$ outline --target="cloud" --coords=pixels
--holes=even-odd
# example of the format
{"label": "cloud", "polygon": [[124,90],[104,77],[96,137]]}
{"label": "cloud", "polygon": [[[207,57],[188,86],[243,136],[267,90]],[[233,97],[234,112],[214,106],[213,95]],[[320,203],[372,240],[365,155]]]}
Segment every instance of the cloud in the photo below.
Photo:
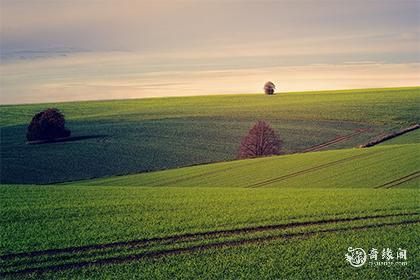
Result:
{"label": "cloud", "polygon": [[290,91],[379,87],[410,86],[418,85],[420,81],[419,73],[420,69],[420,63],[398,63],[390,64],[370,61],[353,63],[275,66],[264,66],[249,63],[235,67],[218,64],[204,67],[193,64],[186,64],[181,67],[178,63],[171,64],[164,61],[159,64],[149,64],[155,60],[150,60],[147,56],[130,53],[117,53],[104,55],[95,53],[90,53],[67,57],[15,62],[2,65],[2,90],[1,103],[22,103],[82,100],[136,98],[168,96],[178,96],[225,93],[229,94],[261,92],[262,84],[267,80],[272,80],[277,84],[280,91]]}
{"label": "cloud", "polygon": [[185,94],[230,93],[259,91],[261,82],[271,79],[279,81],[283,90],[294,90],[408,85],[419,84],[414,71],[418,71],[419,55],[419,3],[415,1],[236,1],[232,0],[196,1],[72,0],[61,1],[43,0],[1,0],[1,35],[0,46],[2,54],[2,103],[57,101],[80,99],[138,97]]}
{"label": "cloud", "polygon": [[191,46],[210,49],[228,44],[239,44],[266,41],[275,41],[280,43],[308,38],[333,38],[344,36],[357,38],[361,34],[385,34],[401,33],[408,39],[413,35],[412,31],[418,30],[419,19],[418,15],[419,5],[416,1],[365,1],[357,0],[349,2],[343,1],[208,1],[167,1],[101,0],[88,1],[80,0],[52,1],[42,0],[2,0],[2,50],[39,49],[53,47],[78,47],[95,51],[126,50],[138,51],[175,50],[182,50]]}

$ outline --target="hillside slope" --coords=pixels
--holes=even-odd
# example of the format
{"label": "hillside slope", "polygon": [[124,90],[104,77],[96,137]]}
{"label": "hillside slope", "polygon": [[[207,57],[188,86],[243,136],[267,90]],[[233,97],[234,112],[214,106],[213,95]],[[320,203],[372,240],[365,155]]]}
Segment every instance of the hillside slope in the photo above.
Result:
{"label": "hillside slope", "polygon": [[112,186],[151,186],[202,187],[246,187],[250,188],[273,187],[336,187],[365,188],[412,187],[419,186],[420,166],[418,159],[420,155],[420,144],[405,144],[403,145],[390,145],[361,149],[348,149],[297,154],[228,162],[205,165],[155,172],[84,181],[71,183],[77,185]]}
{"label": "hillside slope", "polygon": [[[231,160],[235,158],[240,141],[254,123],[261,119],[268,121],[284,141],[284,151],[289,153],[302,150],[339,138],[344,139],[322,148],[332,149],[353,147],[385,131],[403,127],[419,120],[416,111],[420,98],[420,87],[409,88],[377,89],[314,92],[281,93],[275,96],[253,95],[236,95],[166,98],[112,101],[76,102],[68,103],[7,106],[1,106],[0,132],[2,148],[1,183],[30,183],[41,184],[110,176],[173,168],[198,164]],[[34,114],[47,107],[58,107],[67,116],[67,125],[75,136],[92,137],[84,140],[38,145],[25,145],[26,126]]]}
{"label": "hillside slope", "polygon": [[[0,269],[0,275],[6,279],[15,279],[21,277],[50,279],[65,278],[114,278],[147,275],[151,278],[159,274],[169,278],[175,272],[179,278],[198,277],[198,273],[208,273],[206,264],[212,263],[212,277],[221,278],[225,267],[217,262],[230,263],[232,278],[252,264],[268,259],[283,263],[285,254],[291,263],[288,267],[276,266],[282,274],[292,275],[296,269],[301,269],[307,255],[326,261],[332,257],[318,247],[334,244],[334,263],[351,276],[350,269],[343,256],[350,244],[367,247],[384,244],[397,240],[400,247],[413,249],[419,240],[412,233],[419,230],[419,159],[420,144],[416,143],[314,152],[210,164],[132,175],[90,180],[54,185],[0,185],[2,238],[0,257],[3,265]],[[325,263],[303,266],[318,279],[332,275],[324,273]],[[396,272],[388,271],[386,275],[410,277],[417,267],[413,263]],[[368,266],[363,272],[367,279],[374,269]],[[308,250],[307,254],[297,256],[295,250]],[[198,266],[194,273],[188,272],[192,263]]]}

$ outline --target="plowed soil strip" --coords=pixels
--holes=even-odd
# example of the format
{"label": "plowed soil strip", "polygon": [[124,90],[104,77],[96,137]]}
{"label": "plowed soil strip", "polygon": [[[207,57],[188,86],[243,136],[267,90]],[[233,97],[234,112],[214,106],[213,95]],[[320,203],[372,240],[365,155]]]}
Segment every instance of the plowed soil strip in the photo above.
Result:
{"label": "plowed soil strip", "polygon": [[409,132],[416,130],[420,128],[420,124],[416,124],[414,125],[413,125],[404,129],[402,129],[398,131],[386,134],[379,135],[378,137],[373,140],[372,140],[365,144],[359,146],[362,148],[365,148],[374,146],[381,143],[389,140],[402,135]]}
{"label": "plowed soil strip", "polygon": [[372,129],[366,128],[361,128],[363,129],[358,129],[354,131],[354,132],[347,135],[341,136],[338,137],[323,143],[310,147],[301,151],[302,152],[310,152],[319,150],[334,144],[348,140],[352,138],[357,135],[364,133],[371,130]]}
{"label": "plowed soil strip", "polygon": [[85,267],[103,265],[120,264],[134,261],[146,258],[155,258],[186,253],[191,253],[211,249],[235,247],[248,244],[258,243],[290,238],[307,237],[317,234],[361,230],[391,226],[414,224],[420,223],[420,220],[409,220],[407,221],[403,221],[391,223],[372,224],[354,227],[349,227],[334,229],[315,230],[306,232],[292,233],[280,235],[264,237],[259,237],[243,240],[225,241],[182,248],[164,250],[154,251],[117,257],[115,257],[93,261],[86,261],[75,263],[66,264],[32,268],[9,272],[0,273],[0,276],[12,276],[36,273],[42,273],[56,271],[60,271],[72,269],[80,269]]}
{"label": "plowed soil strip", "polygon": [[386,183],[382,185],[375,187],[376,188],[391,188],[399,185],[406,182],[414,179],[420,177],[420,171],[417,171],[412,173],[397,179]]}
{"label": "plowed soil strip", "polygon": [[298,176],[323,169],[329,167],[346,162],[356,159],[361,158],[368,157],[372,155],[374,155],[378,153],[382,153],[382,151],[378,151],[371,153],[367,154],[363,154],[349,157],[334,161],[323,164],[313,167],[292,173],[287,174],[282,176],[270,179],[253,184],[246,186],[249,188],[261,187],[267,185],[277,182],[281,181]]}
{"label": "plowed soil strip", "polygon": [[53,249],[38,251],[9,254],[0,256],[0,260],[40,256],[48,256],[67,253],[78,253],[91,250],[98,250],[111,248],[139,246],[155,242],[172,242],[183,241],[187,239],[200,238],[200,237],[209,238],[216,236],[225,236],[236,235],[244,233],[249,233],[293,228],[298,227],[304,227],[316,225],[357,221],[395,217],[410,216],[420,215],[420,212],[410,212],[406,213],[386,214],[344,218],[328,219],[324,220],[301,222],[295,222],[284,224],[269,225],[226,230],[220,230],[194,233],[190,233],[165,237],[160,237],[119,242],[74,247],[70,247],[58,249]]}

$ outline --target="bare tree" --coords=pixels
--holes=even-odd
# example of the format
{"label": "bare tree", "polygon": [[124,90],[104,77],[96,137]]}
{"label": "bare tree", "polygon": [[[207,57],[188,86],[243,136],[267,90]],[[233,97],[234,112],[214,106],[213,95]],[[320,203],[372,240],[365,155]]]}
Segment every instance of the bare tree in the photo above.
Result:
{"label": "bare tree", "polygon": [[247,136],[243,140],[240,147],[238,154],[238,159],[252,158],[264,156],[276,155],[281,154],[280,150],[281,148],[282,142],[271,127],[264,121],[258,121],[250,130]]}
{"label": "bare tree", "polygon": [[275,87],[274,83],[271,82],[271,81],[267,81],[269,82],[266,82],[264,86],[264,90],[265,94],[269,95],[273,95],[275,91]]}

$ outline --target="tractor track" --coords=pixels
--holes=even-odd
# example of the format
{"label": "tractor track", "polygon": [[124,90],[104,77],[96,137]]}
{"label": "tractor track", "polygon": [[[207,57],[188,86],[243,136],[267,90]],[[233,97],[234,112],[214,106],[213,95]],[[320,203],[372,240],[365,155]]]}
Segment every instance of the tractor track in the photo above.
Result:
{"label": "tractor track", "polygon": [[379,153],[384,153],[381,151],[377,151],[367,154],[362,154],[349,157],[330,162],[313,167],[305,169],[278,177],[266,180],[246,186],[248,188],[253,188],[260,187],[291,178],[306,174],[312,172],[316,171],[339,164],[350,161],[355,159],[368,157]]}
{"label": "tractor track", "polygon": [[340,136],[326,142],[310,147],[301,151],[301,153],[308,152],[318,151],[319,150],[334,144],[342,142],[350,139],[356,136],[369,131],[372,131],[372,129],[368,128],[360,128],[362,129],[357,129],[353,132],[349,134],[342,136]]}
{"label": "tractor track", "polygon": [[386,188],[388,189],[402,184],[406,182],[417,178],[420,177],[420,171],[416,171],[407,175],[391,181],[384,184],[380,185],[374,188]]}
{"label": "tractor track", "polygon": [[[222,173],[227,171],[244,167],[250,165],[255,165],[255,161],[250,163],[239,166],[228,167],[224,169],[211,171],[207,172],[204,172],[200,174],[189,176],[188,175],[184,177],[172,180],[162,181],[152,185],[153,186],[164,186],[170,184],[178,183],[184,181],[192,179],[201,178],[201,177],[215,174]],[[369,128],[360,128],[362,129],[357,129],[353,132],[349,134],[335,138],[326,142],[310,147],[299,152],[299,153],[303,153],[308,152],[317,151],[321,149],[340,142],[345,141],[355,136],[373,130]]]}
{"label": "tractor track", "polygon": [[[307,227],[315,225],[333,224],[346,222],[395,217],[410,216],[415,216],[420,215],[420,212],[412,212],[408,213],[401,213],[374,215],[358,217],[342,218],[303,222],[295,222],[284,224],[271,225],[251,227],[228,230],[222,230],[197,233],[190,233],[159,238],[142,239],[123,242],[107,243],[103,244],[74,247],[11,254],[0,256],[1,261],[13,260],[16,265],[16,260],[21,265],[28,262],[32,264],[38,264],[38,266],[30,268],[13,270],[0,273],[0,276],[39,273],[50,271],[64,270],[88,266],[126,262],[145,257],[156,257],[187,252],[193,252],[200,249],[215,248],[226,246],[235,246],[248,243],[250,239],[253,242],[282,238],[292,237],[297,234],[287,234],[258,238],[213,242],[212,238],[228,236],[238,236],[244,233],[269,232],[274,230],[287,229],[298,227]],[[104,249],[141,249],[153,242],[157,242],[156,246],[163,245],[172,245],[183,242],[202,241],[211,241],[212,243],[201,245],[191,245],[183,248],[169,249],[157,251],[148,251],[134,254],[111,257],[105,255]],[[106,257],[94,260],[90,260],[60,264],[59,265],[39,266],[45,260],[35,260],[36,257],[46,258],[58,258],[58,260],[70,260],[76,257],[89,257],[84,253],[96,250],[94,254],[100,257]],[[307,234],[305,233],[298,233],[298,236]],[[61,255],[63,254],[75,254],[73,255]]]}
{"label": "tractor track", "polygon": [[221,230],[194,233],[190,233],[161,237],[109,243],[64,248],[43,250],[37,251],[8,254],[0,256],[0,260],[7,260],[16,258],[42,256],[45,255],[52,255],[70,253],[77,253],[86,251],[122,247],[129,247],[133,246],[144,245],[155,242],[173,242],[182,241],[186,239],[190,239],[204,237],[224,236],[235,235],[243,233],[248,233],[292,228],[326,224],[347,222],[364,220],[406,216],[420,215],[420,212],[410,212],[408,213],[385,214],[365,216],[345,218],[339,218],[315,221],[297,222],[293,222],[285,224],[280,224],[260,226],[240,228],[239,229]]}
{"label": "tractor track", "polygon": [[168,186],[166,185],[171,184],[178,183],[184,181],[188,181],[192,179],[201,178],[201,177],[221,173],[232,170],[236,169],[240,169],[240,168],[265,162],[266,161],[259,161],[256,163],[251,160],[251,162],[241,165],[236,165],[221,169],[205,172],[199,174],[193,175],[187,175],[183,177],[175,179],[163,181],[160,181],[155,184],[150,185],[155,187],[164,186]]}
{"label": "tractor track", "polygon": [[343,232],[350,231],[361,230],[391,226],[414,224],[420,223],[420,220],[408,220],[398,222],[363,225],[361,226],[330,229],[313,230],[308,232],[288,233],[281,235],[251,238],[242,240],[224,241],[206,244],[180,248],[145,252],[141,253],[107,258],[103,259],[55,265],[40,267],[36,267],[0,273],[0,276],[10,276],[25,275],[35,273],[43,273],[57,271],[61,271],[73,269],[79,269],[92,266],[96,266],[117,264],[126,263],[146,258],[155,258],[186,253],[192,253],[205,250],[212,249],[236,247],[248,244],[252,244],[290,238],[308,237],[313,235],[325,233]]}

